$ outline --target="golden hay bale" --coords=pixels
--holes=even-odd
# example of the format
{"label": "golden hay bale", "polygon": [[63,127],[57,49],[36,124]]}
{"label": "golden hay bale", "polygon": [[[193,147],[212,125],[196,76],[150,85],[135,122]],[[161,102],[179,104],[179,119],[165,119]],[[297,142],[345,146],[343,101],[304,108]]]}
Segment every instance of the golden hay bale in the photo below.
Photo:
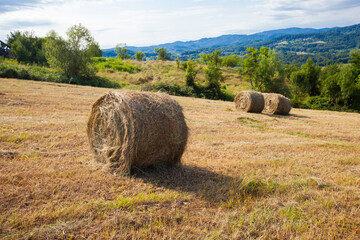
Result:
{"label": "golden hay bale", "polygon": [[186,146],[188,135],[188,128],[185,121],[181,106],[167,94],[157,93],[150,93],[131,91],[123,91],[119,92],[111,92],[101,97],[93,104],[90,116],[88,122],[87,131],[90,145],[98,161],[104,163],[106,168],[115,174],[129,174],[132,167],[144,167],[155,164],[165,164],[174,165],[179,163]]}
{"label": "golden hay bale", "polygon": [[259,113],[263,110],[264,106],[264,98],[262,94],[258,92],[252,91],[242,91],[236,96],[234,100],[236,108],[237,109],[241,111]]}
{"label": "golden hay bale", "polygon": [[265,106],[263,112],[265,113],[274,114],[285,115],[289,114],[289,113],[291,109],[291,104],[289,99],[284,96],[280,94],[270,93],[269,93],[264,96],[265,98]]}

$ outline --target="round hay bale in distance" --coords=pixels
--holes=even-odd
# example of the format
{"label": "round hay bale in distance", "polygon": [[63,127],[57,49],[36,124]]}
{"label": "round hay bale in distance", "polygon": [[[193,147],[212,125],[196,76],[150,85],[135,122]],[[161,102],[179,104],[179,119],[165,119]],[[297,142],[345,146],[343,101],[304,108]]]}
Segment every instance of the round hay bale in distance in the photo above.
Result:
{"label": "round hay bale in distance", "polygon": [[174,165],[179,163],[186,146],[188,135],[188,128],[186,124],[181,106],[167,94],[130,91],[121,91],[119,92],[110,92],[97,100],[93,105],[87,125],[87,132],[91,149],[93,150],[96,160],[105,164],[105,168],[115,174],[129,174],[132,167],[136,167],[140,168],[156,164],[161,164]]}
{"label": "round hay bale in distance", "polygon": [[261,93],[254,91],[242,91],[236,96],[234,100],[236,109],[241,111],[248,112],[258,113],[262,112],[262,111],[264,107],[264,97]]}
{"label": "round hay bale in distance", "polygon": [[291,109],[291,104],[289,99],[284,96],[280,94],[273,93],[269,93],[265,95],[265,106],[263,112],[265,113],[283,115],[288,115]]}

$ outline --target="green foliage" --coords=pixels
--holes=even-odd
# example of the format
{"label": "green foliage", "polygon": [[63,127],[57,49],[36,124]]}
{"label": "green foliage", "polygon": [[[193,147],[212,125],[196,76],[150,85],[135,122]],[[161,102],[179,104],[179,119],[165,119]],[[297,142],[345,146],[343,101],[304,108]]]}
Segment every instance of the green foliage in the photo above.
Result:
{"label": "green foliage", "polygon": [[185,81],[187,87],[188,86],[195,86],[195,79],[198,72],[198,70],[196,68],[196,62],[191,60],[188,60],[186,63]]}
{"label": "green foliage", "polygon": [[308,92],[310,96],[316,96],[320,94],[320,85],[319,78],[321,70],[321,67],[315,65],[315,64],[310,57],[306,63],[301,67],[304,72],[306,77],[305,80],[307,82],[308,86],[309,87]]}
{"label": "green foliage", "polygon": [[222,53],[218,50],[216,50],[209,54],[200,54],[200,61],[205,64],[212,65],[215,67],[220,67],[222,61],[221,57]]}
{"label": "green foliage", "polygon": [[10,53],[18,62],[45,65],[47,64],[45,57],[44,45],[45,39],[36,37],[33,33],[25,31],[25,32],[16,31],[10,33],[10,36],[8,36],[7,43],[11,48]]}
{"label": "green foliage", "polygon": [[204,60],[208,63],[205,69],[205,73],[207,82],[204,93],[207,98],[214,99],[222,99],[221,85],[222,84],[220,83],[225,81],[225,77],[223,75],[221,68],[220,69],[221,57],[220,59],[221,54],[219,50],[217,50],[210,54],[204,55],[203,56]]}
{"label": "green foliage", "polygon": [[285,95],[289,95],[289,90],[285,82],[285,68],[282,62],[278,60],[276,51],[265,47],[261,47],[260,51],[254,48],[247,49],[247,53],[244,60],[241,72],[246,75],[244,79],[249,80],[253,88],[261,92],[273,92],[280,93]]}
{"label": "green foliage", "polygon": [[71,27],[67,32],[68,40],[65,40],[58,36],[55,32],[51,32],[48,34],[48,38],[45,45],[46,58],[51,67],[60,69],[67,77],[80,78],[88,78],[95,75],[91,67],[89,66],[91,61],[91,57],[96,57],[98,52],[96,49],[99,49],[99,45],[90,34],[89,30],[79,24]]}
{"label": "green foliage", "polygon": [[176,58],[175,60],[177,68],[179,69],[180,67],[180,62],[179,58]]}
{"label": "green foliage", "polygon": [[222,58],[222,62],[221,65],[224,66],[233,67],[240,66],[242,63],[242,58],[240,56],[233,54],[232,55],[226,56]]}
{"label": "green foliage", "polygon": [[[60,71],[45,67],[35,66],[31,66],[17,65],[5,63],[0,63],[0,77],[7,78],[14,78],[31,80],[40,81],[52,82],[65,83],[69,83],[69,78]],[[73,78],[71,82],[72,84],[87,85],[101,87],[115,88],[119,88],[122,86],[118,83],[104,78],[96,77],[98,76],[93,76],[89,78]]]}
{"label": "green foliage", "polygon": [[329,98],[332,103],[337,104],[341,101],[341,88],[339,84],[340,76],[340,68],[337,64],[333,64],[328,66],[322,70],[321,75],[321,80],[322,78],[321,85],[321,95],[326,97]]}
{"label": "green foliage", "polygon": [[118,58],[125,60],[126,59],[131,59],[131,57],[127,52],[126,43],[122,43],[124,44],[117,44],[115,48],[115,53],[116,53]]}
{"label": "green foliage", "polygon": [[159,60],[166,61],[166,60],[170,60],[171,58],[170,54],[166,52],[166,48],[156,48],[154,49],[155,53],[159,54],[157,56],[158,61]]}
{"label": "green foliage", "polygon": [[294,63],[290,64],[286,64],[285,67],[285,75],[287,79],[290,79],[292,73],[296,71],[298,71],[301,69]]}
{"label": "green foliage", "polygon": [[243,67],[241,72],[246,75],[244,79],[250,81],[252,88],[255,88],[256,87],[254,83],[254,82],[256,79],[255,74],[256,76],[256,70],[258,63],[259,59],[258,54],[259,56],[259,50],[256,49],[252,47],[246,50],[245,58],[243,62]]}
{"label": "green foliage", "polygon": [[135,54],[135,59],[139,61],[143,61],[143,60],[145,57],[145,53],[141,52],[142,51],[137,51]]}
{"label": "green foliage", "polygon": [[16,65],[4,63],[0,63],[0,77],[9,78],[15,78],[33,80],[40,81],[61,82],[65,82],[67,78],[64,76],[59,72],[55,70],[50,69],[46,67]]}
{"label": "green foliage", "polygon": [[95,70],[98,71],[104,71],[111,70],[115,71],[124,72],[134,73],[138,71],[138,67],[128,62],[124,62],[119,58],[113,58],[97,57],[93,57],[92,60],[93,65]]}
{"label": "green foliage", "polygon": [[157,91],[167,92],[169,94],[179,96],[185,96],[202,98],[213,99],[219,99],[227,101],[233,101],[235,96],[235,95],[225,91],[220,91],[220,95],[216,96],[214,96],[210,89],[206,86],[182,86],[176,83],[172,84],[169,84],[161,82],[159,83],[158,83],[146,86],[144,90]]}
{"label": "green foliage", "polygon": [[355,64],[353,64],[343,68],[340,73],[340,80],[339,84],[341,88],[341,96],[344,102],[345,106],[354,107],[352,108],[360,109],[360,77],[359,70]]}
{"label": "green foliage", "polygon": [[294,94],[304,96],[316,96],[320,94],[320,81],[319,77],[320,77],[321,68],[320,67],[315,65],[311,58],[307,60],[306,64],[302,65],[300,70],[293,72],[292,73],[290,77],[290,82],[292,86]]}
{"label": "green foliage", "polygon": [[180,85],[176,83],[172,84],[162,83],[164,82],[160,82],[155,84],[154,84],[149,87],[149,90],[154,91],[160,91],[165,92],[171,95],[180,96],[190,96],[195,97],[197,96],[195,91],[193,87],[187,86],[180,86]]}

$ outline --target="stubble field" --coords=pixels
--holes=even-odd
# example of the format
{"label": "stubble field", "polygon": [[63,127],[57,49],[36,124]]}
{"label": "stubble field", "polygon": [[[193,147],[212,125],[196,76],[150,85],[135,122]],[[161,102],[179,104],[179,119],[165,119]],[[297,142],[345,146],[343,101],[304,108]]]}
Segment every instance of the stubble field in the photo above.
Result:
{"label": "stubble field", "polygon": [[190,132],[187,148],[183,156],[181,167],[169,168],[157,167],[134,171],[130,177],[115,176],[103,171],[101,165],[95,162],[89,148],[86,133],[86,124],[92,103],[110,89],[8,79],[0,79],[0,239],[326,239],[359,239],[360,233],[360,114],[296,109],[292,109],[290,116],[278,116],[237,112],[232,102],[214,101],[202,99],[173,97],[182,105]]}

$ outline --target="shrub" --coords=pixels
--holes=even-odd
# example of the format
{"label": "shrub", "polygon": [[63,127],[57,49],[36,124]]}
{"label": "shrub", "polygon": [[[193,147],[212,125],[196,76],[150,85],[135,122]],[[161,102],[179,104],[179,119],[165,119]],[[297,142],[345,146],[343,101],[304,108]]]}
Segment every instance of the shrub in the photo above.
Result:
{"label": "shrub", "polygon": [[96,58],[92,58],[92,60],[93,66],[96,71],[105,71],[112,70],[121,72],[125,72],[134,73],[138,71],[138,67],[128,62],[123,62],[121,59],[117,58],[109,58],[107,59],[103,57],[94,57]]}

